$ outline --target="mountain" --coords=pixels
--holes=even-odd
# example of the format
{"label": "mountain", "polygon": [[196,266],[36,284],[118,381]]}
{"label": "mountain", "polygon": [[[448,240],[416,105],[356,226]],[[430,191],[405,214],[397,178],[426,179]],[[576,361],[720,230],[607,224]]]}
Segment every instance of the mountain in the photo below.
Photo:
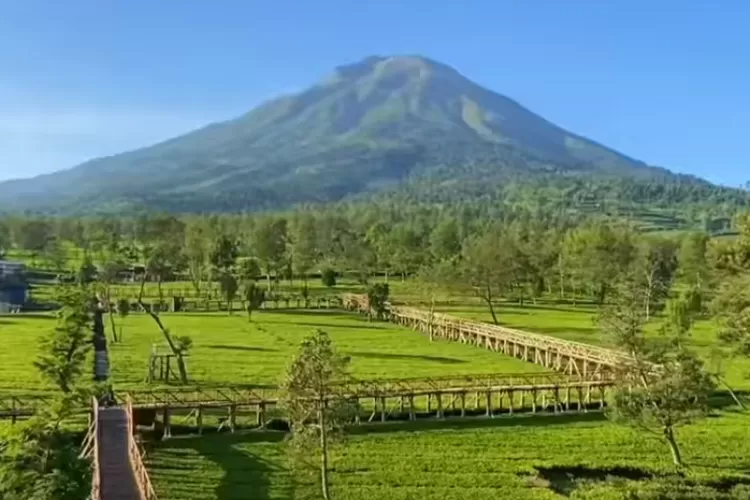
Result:
{"label": "mountain", "polygon": [[612,176],[645,179],[674,177],[667,170],[655,168],[554,125],[513,100],[479,86],[450,67],[423,57],[400,56],[372,57],[339,68],[307,90],[267,101],[243,116],[197,130],[153,146],[84,163],[71,169],[30,179],[0,183],[0,210],[127,210],[139,207],[186,211],[278,208],[302,202],[328,201],[389,188],[404,180],[435,176],[451,181],[500,182],[509,176],[547,174]]}

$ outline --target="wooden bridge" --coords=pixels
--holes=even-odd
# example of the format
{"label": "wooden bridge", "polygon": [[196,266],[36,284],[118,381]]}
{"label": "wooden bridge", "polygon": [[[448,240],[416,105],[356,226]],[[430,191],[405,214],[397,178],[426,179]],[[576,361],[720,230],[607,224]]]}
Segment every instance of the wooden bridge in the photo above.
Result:
{"label": "wooden bridge", "polygon": [[92,484],[90,500],[156,500],[157,498],[144,465],[133,422],[133,411],[131,406],[103,408],[93,399],[89,428],[83,444],[81,456],[91,459],[92,475]]}
{"label": "wooden bridge", "polygon": [[[573,375],[588,377],[611,371],[617,366],[628,362],[631,358],[626,354],[616,350],[558,338],[485,323],[411,307],[392,305],[388,309],[387,319],[395,323],[432,336],[482,347],[554,370]],[[346,309],[366,314],[371,314],[367,296],[352,294],[343,296],[343,304]]]}

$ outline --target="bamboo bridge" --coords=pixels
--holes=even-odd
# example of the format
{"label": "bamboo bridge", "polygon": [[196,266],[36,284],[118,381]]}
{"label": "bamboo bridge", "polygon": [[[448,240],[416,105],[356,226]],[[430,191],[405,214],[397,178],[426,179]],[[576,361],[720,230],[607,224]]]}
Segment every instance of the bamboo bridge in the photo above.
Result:
{"label": "bamboo bridge", "polygon": [[[422,332],[431,336],[481,347],[539,365],[549,369],[569,374],[587,377],[613,371],[615,367],[628,362],[631,358],[626,354],[616,350],[558,338],[485,323],[411,307],[393,305],[389,305],[386,316],[391,322]],[[370,315],[372,313],[367,296],[352,294],[343,295],[343,306],[348,310]]]}

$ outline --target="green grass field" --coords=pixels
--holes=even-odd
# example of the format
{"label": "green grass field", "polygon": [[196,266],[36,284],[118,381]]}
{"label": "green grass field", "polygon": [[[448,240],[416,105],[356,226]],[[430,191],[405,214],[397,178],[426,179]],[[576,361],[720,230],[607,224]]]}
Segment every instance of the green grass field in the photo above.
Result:
{"label": "green grass field", "polygon": [[[750,498],[750,442],[746,439],[750,416],[726,409],[711,418],[678,431],[689,468],[686,480],[672,476],[668,451],[661,441],[605,421],[600,414],[569,416],[501,417],[491,420],[474,419],[385,424],[354,429],[345,448],[335,450],[332,477],[334,499],[430,499],[682,498],[731,499]],[[432,343],[420,333],[346,313],[323,311],[263,311],[255,313],[252,324],[241,310],[231,317],[225,313],[162,314],[163,322],[176,335],[189,335],[195,344],[187,364],[194,384],[277,384],[302,338],[318,327],[328,332],[342,353],[351,357],[351,372],[357,377],[422,377],[471,373],[543,371],[540,367],[467,345],[439,341]],[[178,438],[155,445],[146,456],[160,500],[289,499],[319,498],[311,478],[288,471],[282,433],[250,431],[233,435],[211,434],[198,438]],[[19,315],[0,318],[0,393],[48,392],[33,367],[39,337],[56,325],[52,315]],[[502,304],[497,311],[503,325],[594,344],[608,345],[595,324],[596,310],[590,305],[558,305],[541,301],[535,305]],[[163,338],[150,317],[135,313],[124,321],[124,343],[109,346],[115,389],[145,388],[146,362],[153,344],[164,346]],[[468,296],[455,296],[438,310],[488,322],[491,318],[486,308]],[[717,327],[708,321],[697,324],[692,342],[709,359]],[[745,373],[750,372],[749,362],[732,361],[726,365],[728,379],[735,388],[750,389]],[[395,298],[414,303],[420,300],[411,283],[391,282]],[[358,290],[354,283],[346,283],[334,292]],[[318,284],[310,282],[316,294],[329,293]]]}
{"label": "green grass field", "polygon": [[[554,499],[567,497],[596,499],[621,498],[749,498],[750,442],[745,438],[750,417],[726,413],[679,431],[684,455],[689,466],[687,479],[677,484],[670,482],[671,462],[665,444],[635,431],[609,423],[597,414],[567,417],[516,417],[491,420],[472,420],[386,424],[382,426],[358,429],[333,455],[332,493],[335,499]],[[225,434],[160,442],[148,455],[149,466],[160,500],[293,499],[320,498],[311,479],[289,471],[281,432],[252,432],[235,435]],[[651,491],[655,497],[625,496],[626,491]],[[677,493],[682,486],[688,492],[683,496],[666,496],[668,492]]]}
{"label": "green grass field", "polygon": [[[226,313],[197,314],[162,314],[162,320],[174,335],[189,335],[195,342],[188,361],[190,377],[195,384],[275,384],[279,382],[287,365],[303,338],[317,328],[328,332],[341,353],[351,357],[351,373],[358,378],[407,377],[426,377],[443,375],[543,371],[541,367],[484,350],[449,342],[430,342],[423,334],[383,322],[368,322],[365,318],[351,314],[322,310],[290,312],[261,311],[254,314],[252,324],[242,312],[229,317]],[[32,392],[46,390],[33,367],[39,337],[55,326],[53,317],[17,315],[0,319],[0,341],[4,347],[0,352],[0,392]],[[152,345],[165,346],[162,335],[150,318],[141,314],[128,317],[124,323],[124,342],[109,346],[114,389],[141,388],[146,387],[147,364]]]}

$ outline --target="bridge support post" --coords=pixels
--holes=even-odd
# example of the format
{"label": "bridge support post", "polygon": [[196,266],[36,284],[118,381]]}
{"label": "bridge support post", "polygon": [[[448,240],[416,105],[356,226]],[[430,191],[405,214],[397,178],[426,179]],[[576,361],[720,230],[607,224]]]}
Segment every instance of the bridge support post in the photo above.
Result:
{"label": "bridge support post", "polygon": [[203,408],[204,407],[200,406],[196,409],[196,422],[198,429],[198,434],[202,436],[203,430]]}
{"label": "bridge support post", "polygon": [[437,418],[439,419],[443,419],[444,417],[442,399],[442,394],[440,393],[436,393],[437,407]]}
{"label": "bridge support post", "polygon": [[532,401],[532,413],[537,413],[537,404],[536,406],[537,398],[537,394],[535,389],[532,389],[531,393]]}
{"label": "bridge support post", "polygon": [[466,394],[467,393],[463,392],[460,394],[461,406],[461,417],[465,417],[466,415]]}
{"label": "bridge support post", "polygon": [[236,417],[237,409],[236,405],[231,405],[229,408],[228,412],[229,426],[231,432],[233,433],[235,432],[236,424]]}
{"label": "bridge support post", "polygon": [[514,409],[514,392],[515,391],[511,390],[508,392],[509,400],[509,415],[513,415]]}
{"label": "bridge support post", "polygon": [[486,417],[492,418],[493,417],[492,408],[492,394],[489,390],[486,394]]}
{"label": "bridge support post", "polygon": [[409,399],[409,420],[414,421],[416,420],[415,408],[414,401],[414,396],[410,394]]}
{"label": "bridge support post", "polygon": [[385,396],[380,398],[381,408],[381,422],[385,422],[387,417],[386,412],[386,400]]}
{"label": "bridge support post", "polygon": [[257,405],[256,424],[259,428],[265,426],[266,422],[266,404],[262,402]]}
{"label": "bridge support post", "polygon": [[166,406],[163,411],[163,420],[164,430],[163,439],[167,439],[171,437],[171,421],[170,408]]}

